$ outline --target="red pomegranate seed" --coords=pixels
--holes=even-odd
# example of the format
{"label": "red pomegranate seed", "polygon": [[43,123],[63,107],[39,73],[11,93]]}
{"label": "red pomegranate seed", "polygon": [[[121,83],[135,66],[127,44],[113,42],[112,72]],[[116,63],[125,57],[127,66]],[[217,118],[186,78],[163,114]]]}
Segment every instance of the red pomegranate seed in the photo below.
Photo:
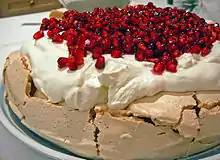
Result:
{"label": "red pomegranate seed", "polygon": [[140,51],[145,51],[147,49],[145,45],[143,43],[139,43],[137,46]]}
{"label": "red pomegranate seed", "polygon": [[75,55],[76,59],[82,59],[85,55],[85,51],[84,50],[79,48],[79,50],[78,48],[75,52]]}
{"label": "red pomegranate seed", "polygon": [[107,50],[111,47],[111,43],[110,39],[107,38],[102,41],[103,45],[103,49],[106,50]]}
{"label": "red pomegranate seed", "polygon": [[52,30],[58,26],[59,25],[55,22],[53,22],[49,24],[49,30]]}
{"label": "red pomegranate seed", "polygon": [[75,29],[69,29],[67,32],[66,30],[67,34],[67,35],[76,36],[77,36],[77,31],[76,33]]}
{"label": "red pomegranate seed", "polygon": [[119,28],[117,24],[111,24],[110,28],[111,26],[111,28],[116,30],[117,29]]}
{"label": "red pomegranate seed", "polygon": [[176,50],[171,53],[171,54],[173,58],[175,58],[180,57],[181,53],[179,50]]}
{"label": "red pomegranate seed", "polygon": [[163,52],[165,48],[163,43],[162,45],[161,42],[157,41],[159,42],[156,42],[156,45],[157,49],[161,52]]}
{"label": "red pomegranate seed", "polygon": [[102,47],[96,47],[92,49],[92,53],[96,53],[101,54],[103,53],[103,51]]}
{"label": "red pomegranate seed", "polygon": [[161,61],[165,64],[172,59],[168,53],[169,52],[164,52],[162,58],[161,56]]}
{"label": "red pomegranate seed", "polygon": [[40,28],[40,30],[44,31],[48,29],[48,26],[43,24],[42,24]]}
{"label": "red pomegranate seed", "polygon": [[76,60],[76,64],[79,65],[83,65],[84,63],[84,58],[77,58]]}
{"label": "red pomegranate seed", "polygon": [[172,60],[166,63],[166,70],[170,72],[175,73],[177,72],[177,62],[173,60]]}
{"label": "red pomegranate seed", "polygon": [[105,30],[103,31],[102,32],[103,37],[108,37],[108,32]]}
{"label": "red pomegranate seed", "polygon": [[70,56],[68,59],[67,66],[68,67],[70,71],[74,71],[77,70],[77,66],[75,57],[74,56]]}
{"label": "red pomegranate seed", "polygon": [[146,48],[145,53],[147,56],[148,57],[154,56],[153,55],[153,51],[149,49],[147,49]]}
{"label": "red pomegranate seed", "polygon": [[92,25],[92,28],[97,29],[97,28],[101,28],[102,26],[102,24],[100,23],[96,23]]}
{"label": "red pomegranate seed", "polygon": [[93,59],[97,59],[103,55],[99,53],[93,53],[92,56]]}
{"label": "red pomegranate seed", "polygon": [[126,44],[124,47],[125,51],[129,54],[131,54],[133,45],[132,43],[128,43],[130,44]]}
{"label": "red pomegranate seed", "polygon": [[33,35],[33,37],[36,41],[37,40],[43,37],[44,37],[44,32],[41,30],[37,32]]}
{"label": "red pomegranate seed", "polygon": [[50,22],[51,21],[47,18],[43,18],[42,20],[42,24],[48,25]]}
{"label": "red pomegranate seed", "polygon": [[57,19],[52,17],[52,18],[49,19],[50,23],[57,22]]}
{"label": "red pomegranate seed", "polygon": [[196,54],[200,53],[201,49],[198,45],[194,45],[193,47],[192,45],[191,52],[192,53],[198,53]]}
{"label": "red pomegranate seed", "polygon": [[79,49],[78,45],[76,45],[68,47],[69,53],[69,54],[73,56],[74,55],[75,55],[77,50]]}
{"label": "red pomegranate seed", "polygon": [[53,37],[55,33],[51,30],[50,32],[50,29],[47,33],[47,35],[50,39],[51,38]]}
{"label": "red pomegranate seed", "polygon": [[112,42],[114,47],[117,48],[121,45],[120,44],[119,40],[115,38],[114,40],[113,38],[113,42]]}
{"label": "red pomegranate seed", "polygon": [[156,62],[153,68],[153,73],[158,74],[156,75],[160,75],[164,72],[165,68],[164,64],[160,62],[157,63]]}
{"label": "red pomegranate seed", "polygon": [[150,42],[150,38],[149,37],[145,37],[143,41],[146,43]]}
{"label": "red pomegranate seed", "polygon": [[156,63],[160,61],[160,59],[158,58],[146,58],[145,60],[148,62]]}
{"label": "red pomegranate seed", "polygon": [[84,49],[85,47],[85,43],[86,39],[85,35],[81,34],[78,38],[77,44],[79,47]]}
{"label": "red pomegranate seed", "polygon": [[70,71],[73,71],[77,70],[77,64],[75,63],[70,64],[72,63],[68,63],[68,65],[67,65]]}
{"label": "red pomegranate seed", "polygon": [[63,68],[67,66],[68,60],[69,59],[65,57],[61,57],[57,60],[58,66],[59,68]]}
{"label": "red pomegranate seed", "polygon": [[217,36],[217,40],[220,40],[220,32]]}
{"label": "red pomegranate seed", "polygon": [[116,49],[111,52],[111,57],[116,58],[120,58],[122,55],[122,51],[118,49]]}
{"label": "red pomegranate seed", "polygon": [[147,6],[150,8],[153,8],[154,6],[155,5],[151,2],[148,2]]}
{"label": "red pomegranate seed", "polygon": [[206,48],[204,48],[203,50],[202,48],[201,54],[203,57],[208,55],[210,53],[210,49]]}
{"label": "red pomegranate seed", "polygon": [[144,61],[144,56],[143,52],[137,52],[135,55],[135,59],[138,61]]}
{"label": "red pomegranate seed", "polygon": [[125,41],[128,43],[132,43],[133,41],[133,37],[130,35],[126,35],[125,37]]}
{"label": "red pomegranate seed", "polygon": [[105,58],[102,56],[98,58],[95,64],[95,67],[98,69],[103,69],[105,66]]}
{"label": "red pomegranate seed", "polygon": [[52,38],[52,42],[58,43],[62,43],[63,41],[63,37],[61,35],[57,34],[56,36],[55,34]]}
{"label": "red pomegranate seed", "polygon": [[67,41],[66,45],[69,47],[73,45],[75,41],[72,39],[71,39]]}

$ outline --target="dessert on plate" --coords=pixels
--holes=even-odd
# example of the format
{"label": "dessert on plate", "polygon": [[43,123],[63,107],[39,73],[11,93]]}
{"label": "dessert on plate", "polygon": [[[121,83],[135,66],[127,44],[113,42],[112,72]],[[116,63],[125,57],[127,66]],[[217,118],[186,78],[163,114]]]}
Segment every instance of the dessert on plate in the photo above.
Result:
{"label": "dessert on plate", "polygon": [[218,23],[209,23],[195,14],[176,8],[158,8],[151,3],[146,5],[128,6],[122,9],[116,7],[103,9],[95,8],[93,12],[80,13],[75,10],[70,10],[63,13],[63,17],[53,18],[43,18],[41,28],[33,35],[33,39],[22,46],[20,51],[16,51],[7,57],[4,70],[5,96],[6,101],[24,125],[39,135],[67,149],[75,154],[86,157],[116,160],[121,159],[169,159],[183,157],[197,153],[213,147],[220,143],[220,130],[218,126],[220,119],[220,42],[220,28]]}

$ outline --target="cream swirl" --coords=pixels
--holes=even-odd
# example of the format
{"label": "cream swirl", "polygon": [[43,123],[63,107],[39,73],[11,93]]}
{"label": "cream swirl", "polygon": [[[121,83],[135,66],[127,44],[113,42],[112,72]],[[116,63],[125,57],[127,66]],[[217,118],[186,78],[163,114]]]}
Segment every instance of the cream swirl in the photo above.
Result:
{"label": "cream swirl", "polygon": [[48,101],[52,103],[60,102],[64,100],[67,106],[71,106],[75,109],[83,110],[87,110],[98,104],[108,103],[107,104],[109,108],[126,108],[128,104],[137,99],[146,96],[152,96],[161,91],[181,92],[192,91],[220,90],[220,44],[216,42],[210,54],[206,57],[202,57],[198,55],[186,53],[178,58],[178,69],[177,73],[164,72],[162,76],[155,75],[151,72],[153,63],[143,62],[139,62],[135,60],[133,55],[125,55],[123,58],[115,59],[108,55],[104,55],[106,60],[106,67],[102,70],[97,70],[95,67],[95,63],[90,54],[85,58],[85,64],[79,70],[70,73],[67,69],[59,70],[57,66],[57,59],[60,57],[68,57],[68,51],[65,46],[65,42],[62,44],[52,44],[48,38],[45,37],[35,42],[33,41],[29,42],[22,46],[21,50],[22,54],[28,55],[32,69],[31,73],[35,86],[48,97]]}

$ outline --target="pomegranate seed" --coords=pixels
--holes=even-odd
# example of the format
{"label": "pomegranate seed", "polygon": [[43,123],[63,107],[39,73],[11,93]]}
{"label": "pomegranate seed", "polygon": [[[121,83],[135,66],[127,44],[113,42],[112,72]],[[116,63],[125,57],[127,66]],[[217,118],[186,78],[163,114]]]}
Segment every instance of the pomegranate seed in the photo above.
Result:
{"label": "pomegranate seed", "polygon": [[92,28],[97,29],[97,28],[101,28],[102,27],[101,23],[96,23],[92,25]]}
{"label": "pomegranate seed", "polygon": [[118,49],[116,49],[111,52],[111,57],[116,58],[120,58],[122,55],[122,51]]}
{"label": "pomegranate seed", "polygon": [[54,32],[49,30],[47,33],[47,35],[50,39],[51,38],[53,37],[55,33]]}
{"label": "pomegranate seed", "polygon": [[111,24],[111,28],[116,30],[117,29],[119,28],[118,25],[114,24]]}
{"label": "pomegranate seed", "polygon": [[171,53],[171,54],[173,58],[175,58],[180,57],[181,53],[179,50],[176,50]]}
{"label": "pomegranate seed", "polygon": [[75,41],[72,39],[71,39],[67,41],[66,45],[69,47],[73,45]]}
{"label": "pomegranate seed", "polygon": [[56,24],[57,20],[57,19],[52,17],[52,18],[49,19],[50,23],[51,23],[55,22]]}
{"label": "pomegranate seed", "polygon": [[43,18],[42,20],[42,24],[48,25],[50,22],[51,21],[47,18]]}
{"label": "pomegranate seed", "polygon": [[143,43],[139,43],[137,46],[140,51],[145,51],[147,49],[145,45]]}
{"label": "pomegranate seed", "polygon": [[108,32],[104,30],[102,33],[103,37],[108,37]]}
{"label": "pomegranate seed", "polygon": [[102,56],[98,58],[95,64],[95,67],[98,69],[103,69],[105,66],[105,58]]}
{"label": "pomegranate seed", "polygon": [[85,51],[84,50],[79,48],[80,49],[76,49],[75,54],[76,59],[82,59],[85,55]]}
{"label": "pomegranate seed", "polygon": [[68,59],[67,66],[68,67],[70,71],[74,71],[77,70],[77,66],[75,57],[74,56],[70,56]]}
{"label": "pomegranate seed", "polygon": [[78,45],[73,45],[75,46],[68,47],[69,53],[69,54],[73,56],[74,55],[75,55],[77,50],[79,49]]}
{"label": "pomegranate seed", "polygon": [[155,5],[151,2],[148,2],[147,6],[150,8],[153,8],[154,6]]}
{"label": "pomegranate seed", "polygon": [[158,74],[156,75],[160,75],[164,72],[165,68],[164,64],[160,62],[157,63],[156,62],[153,68],[153,73]]}
{"label": "pomegranate seed", "polygon": [[33,35],[33,37],[36,41],[37,40],[43,37],[44,37],[44,32],[41,30],[37,32]]}
{"label": "pomegranate seed", "polygon": [[149,57],[153,56],[153,51],[149,49],[146,49],[145,52],[145,54]]}
{"label": "pomegranate seed", "polygon": [[157,41],[159,42],[156,42],[156,45],[157,49],[161,52],[163,52],[165,48],[163,43],[162,45],[161,42]]}
{"label": "pomegranate seed", "polygon": [[92,49],[92,52],[95,53],[102,54],[103,53],[103,49],[100,47],[96,47]]}
{"label": "pomegranate seed", "polygon": [[107,38],[102,41],[103,45],[103,49],[106,50],[108,50],[111,46],[111,41]]}
{"label": "pomegranate seed", "polygon": [[59,68],[63,68],[67,66],[68,60],[69,59],[65,57],[61,57],[57,60],[58,66]]}
{"label": "pomegranate seed", "polygon": [[67,65],[70,71],[73,71],[77,70],[77,64],[75,63],[70,64],[72,63],[68,63],[68,65]]}
{"label": "pomegranate seed", "polygon": [[132,51],[133,44],[132,43],[128,43],[130,44],[126,44],[124,47],[126,48],[124,48],[127,53],[130,54]]}
{"label": "pomegranate seed", "polygon": [[145,37],[143,41],[146,43],[150,42],[150,38],[149,37]]}
{"label": "pomegranate seed", "polygon": [[217,36],[217,40],[220,40],[220,32]]}
{"label": "pomegranate seed", "polygon": [[133,41],[133,37],[131,35],[127,35],[125,36],[125,40],[127,43],[131,43]]}
{"label": "pomegranate seed", "polygon": [[192,53],[198,53],[196,54],[200,53],[201,50],[199,46],[198,45],[194,45],[193,47],[192,45],[191,52]]}
{"label": "pomegranate seed", "polygon": [[57,27],[58,24],[55,22],[53,22],[49,24],[49,30],[52,30]]}
{"label": "pomegranate seed", "polygon": [[77,59],[76,60],[76,64],[79,65],[83,65],[84,63],[84,58],[79,58]]}
{"label": "pomegranate seed", "polygon": [[119,40],[115,38],[114,40],[113,38],[113,42],[112,42],[114,47],[117,48],[121,45],[120,44]]}
{"label": "pomegranate seed", "polygon": [[166,51],[161,58],[161,61],[165,64],[172,59],[168,53]]}
{"label": "pomegranate seed", "polygon": [[52,42],[58,43],[62,43],[63,41],[63,37],[62,36],[58,34],[59,35],[54,35],[52,38]]}
{"label": "pomegranate seed", "polygon": [[175,73],[177,72],[177,62],[173,60],[172,60],[166,63],[166,70],[170,72]]}
{"label": "pomegranate seed", "polygon": [[93,53],[92,56],[93,59],[97,59],[103,55],[98,53]]}
{"label": "pomegranate seed", "polygon": [[81,48],[85,48],[85,44],[86,38],[82,33],[78,38],[77,45]]}
{"label": "pomegranate seed", "polygon": [[146,58],[145,60],[148,62],[156,63],[160,61],[159,58]]}
{"label": "pomegranate seed", "polygon": [[42,24],[40,28],[40,30],[44,31],[48,29],[48,26],[43,24]]}
{"label": "pomegranate seed", "polygon": [[138,61],[144,61],[144,54],[141,52],[137,52],[135,55],[135,59]]}
{"label": "pomegranate seed", "polygon": [[77,32],[73,29],[69,29],[67,32],[67,34],[73,36],[77,36]]}
{"label": "pomegranate seed", "polygon": [[210,53],[210,49],[206,48],[204,48],[203,50],[202,48],[201,54],[204,58],[206,56]]}

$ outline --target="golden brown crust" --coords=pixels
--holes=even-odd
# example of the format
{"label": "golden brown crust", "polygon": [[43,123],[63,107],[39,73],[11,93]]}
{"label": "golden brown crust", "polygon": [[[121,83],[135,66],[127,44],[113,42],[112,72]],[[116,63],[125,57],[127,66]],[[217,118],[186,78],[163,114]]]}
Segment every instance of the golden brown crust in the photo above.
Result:
{"label": "golden brown crust", "polygon": [[98,106],[94,108],[93,121],[88,122],[90,115],[90,111],[80,112],[60,104],[58,105],[50,104],[44,96],[35,96],[41,94],[36,92],[34,97],[30,92],[33,85],[31,82],[30,72],[31,70],[24,61],[29,60],[18,52],[9,55],[6,61],[4,71],[4,82],[6,86],[6,98],[11,108],[18,116],[23,124],[41,136],[62,146],[75,153],[92,157],[96,157],[99,153],[102,158],[109,159],[161,159],[188,155],[212,147],[220,142],[220,130],[216,122],[220,120],[220,108],[218,105],[219,92],[177,93],[162,92],[152,97],[145,97],[131,104],[127,110],[122,110],[118,111],[112,110],[108,110],[105,105],[102,107]]}

